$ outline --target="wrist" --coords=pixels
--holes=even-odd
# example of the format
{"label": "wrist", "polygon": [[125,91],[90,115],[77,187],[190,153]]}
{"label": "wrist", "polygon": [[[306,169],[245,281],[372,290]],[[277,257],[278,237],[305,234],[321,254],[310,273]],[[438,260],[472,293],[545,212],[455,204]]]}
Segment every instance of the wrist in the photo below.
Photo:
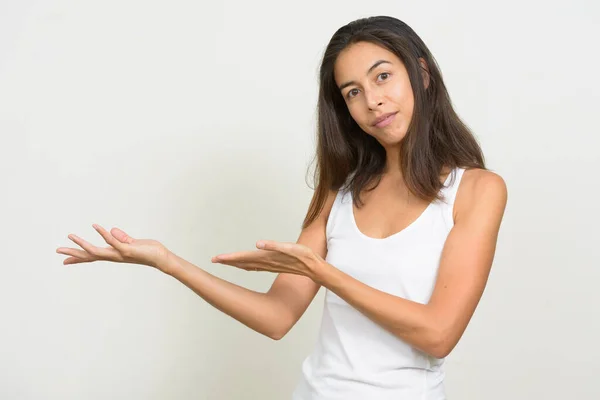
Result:
{"label": "wrist", "polygon": [[178,261],[178,257],[171,251],[167,250],[167,252],[161,257],[159,262],[156,263],[156,268],[162,272],[168,275],[173,275],[181,267]]}
{"label": "wrist", "polygon": [[316,283],[324,287],[327,279],[328,273],[333,266],[328,263],[324,261],[322,261],[314,264],[311,270],[311,274],[310,278]]}

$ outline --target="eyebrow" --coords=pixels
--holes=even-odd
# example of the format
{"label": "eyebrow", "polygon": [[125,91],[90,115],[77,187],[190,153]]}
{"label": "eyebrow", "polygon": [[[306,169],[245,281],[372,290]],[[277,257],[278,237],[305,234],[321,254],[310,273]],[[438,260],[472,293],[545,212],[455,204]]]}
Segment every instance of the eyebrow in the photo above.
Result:
{"label": "eyebrow", "polygon": [[[367,75],[369,75],[375,68],[384,63],[392,64],[391,63],[391,62],[384,60],[378,60],[369,68],[366,74]],[[350,81],[343,84],[339,87],[340,92],[341,91],[345,88],[356,83],[355,81]]]}

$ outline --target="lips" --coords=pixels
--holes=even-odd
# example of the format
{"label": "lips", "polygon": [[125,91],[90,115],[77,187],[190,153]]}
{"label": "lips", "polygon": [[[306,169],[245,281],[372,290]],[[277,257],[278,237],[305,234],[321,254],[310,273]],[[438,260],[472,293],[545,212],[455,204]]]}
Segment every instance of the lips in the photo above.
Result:
{"label": "lips", "polygon": [[393,113],[388,113],[384,114],[374,120],[376,121],[373,122],[373,126],[380,127],[386,126],[392,119],[393,121],[393,116],[398,112],[391,112]]}

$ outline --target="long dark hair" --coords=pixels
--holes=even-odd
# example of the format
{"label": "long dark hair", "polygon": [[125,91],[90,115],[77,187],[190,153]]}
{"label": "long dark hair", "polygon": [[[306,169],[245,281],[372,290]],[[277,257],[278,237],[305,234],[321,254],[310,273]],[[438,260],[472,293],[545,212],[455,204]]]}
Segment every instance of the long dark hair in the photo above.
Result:
{"label": "long dark hair", "polygon": [[[440,176],[444,167],[453,168],[457,167],[486,169],[482,150],[468,127],[463,123],[454,110],[437,63],[427,47],[418,35],[404,22],[390,16],[376,16],[353,21],[337,30],[328,43],[321,62],[319,77],[317,144],[315,157],[317,164],[314,173],[316,188],[302,228],[311,224],[320,213],[330,191],[340,189],[346,182],[357,208],[361,206],[360,194],[365,187],[374,181],[380,182],[386,163],[386,153],[384,147],[374,138],[364,132],[352,118],[334,79],[334,65],[339,54],[347,47],[358,42],[369,42],[383,47],[392,52],[405,64],[414,94],[414,111],[408,130],[400,145],[400,167],[408,189],[414,195],[429,202],[442,198],[439,193],[442,186]],[[429,84],[425,90],[423,73],[429,73]],[[427,70],[421,67],[419,58],[425,59]]]}

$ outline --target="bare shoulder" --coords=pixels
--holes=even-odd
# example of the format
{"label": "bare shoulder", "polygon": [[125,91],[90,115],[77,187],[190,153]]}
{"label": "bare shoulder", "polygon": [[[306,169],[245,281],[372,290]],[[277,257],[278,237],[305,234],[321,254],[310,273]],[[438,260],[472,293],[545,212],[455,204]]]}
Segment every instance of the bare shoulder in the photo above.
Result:
{"label": "bare shoulder", "polygon": [[337,190],[329,190],[328,193],[325,203],[324,208],[321,213],[321,217],[326,220],[327,220],[332,209],[333,203],[334,203],[337,196],[338,192]]}
{"label": "bare shoulder", "polygon": [[463,176],[461,185],[467,187],[476,192],[479,192],[483,190],[492,190],[500,192],[507,192],[505,181],[501,176],[494,172],[488,170],[476,168],[465,169]]}
{"label": "bare shoulder", "polygon": [[485,207],[490,212],[502,215],[506,206],[508,193],[507,186],[503,178],[496,173],[488,170],[476,168],[465,169],[456,197],[454,214],[455,220],[475,209],[481,209]]}
{"label": "bare shoulder", "polygon": [[[301,231],[297,243],[308,246],[320,256],[324,258],[327,250],[326,243],[326,230],[327,222],[337,195],[337,191],[329,190],[326,198],[321,209],[313,221]],[[311,204],[315,202],[317,194],[315,191]]]}

